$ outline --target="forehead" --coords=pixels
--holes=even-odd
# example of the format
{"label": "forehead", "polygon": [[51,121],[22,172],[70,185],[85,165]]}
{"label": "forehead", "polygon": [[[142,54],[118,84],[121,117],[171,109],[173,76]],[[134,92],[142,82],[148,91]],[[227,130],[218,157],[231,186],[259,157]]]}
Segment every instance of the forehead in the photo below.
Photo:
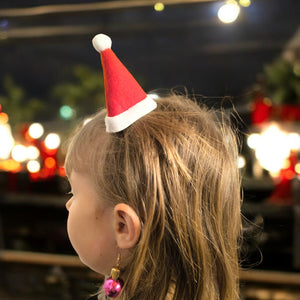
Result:
{"label": "forehead", "polygon": [[106,147],[108,134],[106,133],[105,129],[103,113],[101,112],[92,118],[90,122],[85,125],[83,125],[77,130],[70,143],[68,149],[65,161],[65,167],[68,178],[73,170],[78,172],[85,173],[85,172],[89,173],[92,166],[96,163],[100,156],[103,151],[102,150]]}

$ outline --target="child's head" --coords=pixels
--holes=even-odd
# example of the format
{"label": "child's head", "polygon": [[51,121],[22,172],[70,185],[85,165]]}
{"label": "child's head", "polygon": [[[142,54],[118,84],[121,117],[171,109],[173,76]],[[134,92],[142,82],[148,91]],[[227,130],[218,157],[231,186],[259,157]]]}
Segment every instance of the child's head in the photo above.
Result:
{"label": "child's head", "polygon": [[[171,95],[157,100],[157,108],[119,133],[107,133],[104,124],[105,110],[100,112],[88,123],[77,132],[70,145],[66,160],[66,168],[73,189],[72,175],[76,185],[89,185],[85,195],[83,191],[79,197],[74,189],[74,203],[69,204],[69,233],[72,244],[83,261],[96,271],[107,274],[116,261],[119,251],[121,255],[121,271],[125,284],[119,299],[153,299],[164,300],[168,294],[170,299],[233,300],[237,295],[238,264],[237,260],[238,246],[237,241],[241,229],[240,212],[240,185],[237,164],[238,153],[235,133],[231,128],[224,114],[198,105],[182,96]],[[77,212],[72,212],[72,206],[77,202],[77,198],[85,198]],[[83,214],[87,219],[81,220]]]}

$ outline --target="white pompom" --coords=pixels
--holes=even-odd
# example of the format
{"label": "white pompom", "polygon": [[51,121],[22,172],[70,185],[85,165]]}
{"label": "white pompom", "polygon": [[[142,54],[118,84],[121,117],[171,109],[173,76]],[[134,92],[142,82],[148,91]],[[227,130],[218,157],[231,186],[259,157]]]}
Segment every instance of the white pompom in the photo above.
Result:
{"label": "white pompom", "polygon": [[99,34],[95,36],[92,41],[94,48],[99,52],[101,52],[107,49],[110,49],[112,44],[111,38],[108,36],[104,34]]}

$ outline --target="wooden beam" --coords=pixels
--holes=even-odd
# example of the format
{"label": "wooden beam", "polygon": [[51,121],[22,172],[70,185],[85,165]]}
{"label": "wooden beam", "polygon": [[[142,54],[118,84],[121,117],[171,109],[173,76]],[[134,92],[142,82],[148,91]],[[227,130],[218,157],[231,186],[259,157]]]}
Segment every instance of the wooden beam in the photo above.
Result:
{"label": "wooden beam", "polygon": [[[71,255],[63,255],[43,253],[8,250],[0,250],[0,262],[13,263],[20,263],[40,265],[57,265],[65,267],[73,267],[86,268],[77,256]],[[272,284],[279,284],[293,286],[300,286],[300,273],[282,272],[275,271],[255,270],[240,270],[240,281],[245,282],[267,283]]]}
{"label": "wooden beam", "polygon": [[50,254],[46,253],[30,252],[25,251],[5,250],[0,250],[0,262],[19,263],[31,264],[38,265],[57,265],[67,267],[84,267],[83,263],[79,259],[77,256],[71,255]]}
{"label": "wooden beam", "polygon": [[[94,3],[76,4],[47,5],[43,6],[39,6],[27,8],[20,8],[0,9],[0,17],[8,18],[11,17],[29,17],[34,16],[54,14],[73,13],[91,12],[124,9],[144,7],[148,7],[155,6],[153,5],[159,1],[157,0],[124,0],[122,1],[107,1]],[[175,5],[188,4],[208,2],[214,2],[217,0],[163,0],[164,5]]]}
{"label": "wooden beam", "polygon": [[250,282],[263,283],[278,284],[289,285],[293,285],[300,286],[300,273],[283,272],[277,271],[254,270],[253,270],[241,270],[240,273],[240,281]]}

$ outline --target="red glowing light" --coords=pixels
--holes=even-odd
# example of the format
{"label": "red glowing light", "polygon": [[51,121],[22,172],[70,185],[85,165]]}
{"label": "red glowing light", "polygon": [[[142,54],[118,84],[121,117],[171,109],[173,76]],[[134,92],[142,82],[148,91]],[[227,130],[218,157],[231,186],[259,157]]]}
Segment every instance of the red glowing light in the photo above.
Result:
{"label": "red glowing light", "polygon": [[60,167],[59,166],[58,171],[59,176],[64,177],[66,176],[66,172],[64,167]]}
{"label": "red glowing light", "polygon": [[46,168],[51,169],[55,168],[56,167],[56,163],[55,159],[51,157],[47,157],[44,162],[44,163],[46,167]]}

